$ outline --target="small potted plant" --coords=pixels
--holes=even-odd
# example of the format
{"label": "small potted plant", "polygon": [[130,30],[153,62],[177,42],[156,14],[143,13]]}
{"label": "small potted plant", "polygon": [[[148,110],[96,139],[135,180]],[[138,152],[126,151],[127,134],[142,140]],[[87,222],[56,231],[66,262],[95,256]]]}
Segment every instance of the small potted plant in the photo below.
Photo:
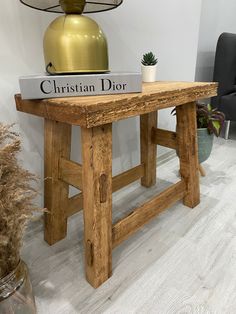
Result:
{"label": "small potted plant", "polygon": [[6,126],[0,123],[0,314],[13,313],[24,313],[31,314],[36,313],[36,309],[27,267],[20,257],[20,250],[23,236],[23,232],[27,222],[31,216],[34,207],[32,202],[37,193],[31,184],[36,179],[34,175],[22,168],[18,161],[17,156],[20,150],[20,141],[19,137],[15,132],[11,131],[11,126]]}
{"label": "small potted plant", "polygon": [[144,54],[142,60],[141,59],[142,67],[142,78],[143,82],[154,82],[156,79],[156,73],[158,60],[152,52],[149,52]]}
{"label": "small potted plant", "polygon": [[[203,104],[197,104],[196,116],[197,124],[198,149],[198,154],[199,164],[203,162],[208,159],[211,153],[213,145],[213,141],[214,135],[218,137],[220,134],[225,121],[225,117],[224,113],[217,110],[217,108],[212,108],[210,104],[207,105]],[[175,115],[176,113],[176,108],[174,108],[171,113]]]}
{"label": "small potted plant", "polygon": [[198,149],[198,153],[199,163],[201,163],[208,159],[211,153],[212,148],[213,144],[213,139],[214,135],[218,137],[220,134],[225,121],[225,117],[224,113],[217,110],[217,108],[212,108],[210,104],[207,105],[203,104],[197,104],[197,119]]}

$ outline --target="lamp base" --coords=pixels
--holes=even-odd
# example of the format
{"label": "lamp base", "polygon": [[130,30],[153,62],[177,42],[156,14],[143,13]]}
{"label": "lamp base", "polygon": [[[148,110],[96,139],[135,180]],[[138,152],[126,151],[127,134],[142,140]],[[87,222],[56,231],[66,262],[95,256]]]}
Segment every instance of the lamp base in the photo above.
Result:
{"label": "lamp base", "polygon": [[102,73],[109,72],[108,61],[108,51],[106,38],[103,32],[97,23],[90,18],[76,14],[69,14],[57,18],[50,24],[45,33],[44,38],[44,54],[46,69],[50,74],[57,74],[90,73]]}

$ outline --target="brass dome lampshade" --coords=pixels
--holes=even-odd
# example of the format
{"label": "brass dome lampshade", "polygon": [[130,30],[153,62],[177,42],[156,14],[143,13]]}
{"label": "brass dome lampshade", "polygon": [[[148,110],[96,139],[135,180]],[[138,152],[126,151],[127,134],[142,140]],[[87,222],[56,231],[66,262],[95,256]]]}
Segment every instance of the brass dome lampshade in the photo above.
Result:
{"label": "brass dome lampshade", "polygon": [[64,15],[56,18],[48,27],[44,36],[44,55],[46,71],[51,74],[96,73],[104,73],[109,71],[108,53],[107,40],[102,30],[96,22],[81,13],[92,13],[110,10],[118,7],[124,0],[97,0],[93,1],[81,0],[20,0],[20,2],[32,8],[48,12],[59,13],[65,13]]}

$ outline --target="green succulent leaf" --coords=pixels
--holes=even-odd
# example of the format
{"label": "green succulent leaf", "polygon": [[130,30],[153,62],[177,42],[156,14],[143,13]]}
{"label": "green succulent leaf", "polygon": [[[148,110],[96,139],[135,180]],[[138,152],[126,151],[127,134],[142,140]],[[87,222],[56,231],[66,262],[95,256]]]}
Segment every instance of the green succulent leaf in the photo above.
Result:
{"label": "green succulent leaf", "polygon": [[141,61],[142,64],[146,66],[150,66],[155,65],[157,64],[158,60],[152,52],[149,52],[143,55],[143,59]]}

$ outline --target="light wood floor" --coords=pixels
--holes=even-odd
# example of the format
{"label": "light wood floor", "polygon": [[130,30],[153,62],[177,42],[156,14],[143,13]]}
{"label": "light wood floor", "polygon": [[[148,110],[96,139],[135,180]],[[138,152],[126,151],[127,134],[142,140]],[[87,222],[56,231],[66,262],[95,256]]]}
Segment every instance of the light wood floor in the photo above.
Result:
{"label": "light wood floor", "polygon": [[[236,140],[230,140],[216,139],[211,157],[203,164],[207,173],[206,177],[201,179],[201,204],[196,208],[192,210],[179,203],[162,214],[113,251],[113,274],[112,278],[95,291],[85,280],[83,269],[83,225],[81,213],[69,219],[69,232],[67,238],[50,248],[43,240],[42,221],[32,222],[26,234],[23,252],[23,257],[29,266],[39,314],[109,313],[114,314],[148,313],[165,314],[177,313],[220,314],[236,314]],[[154,191],[160,191],[171,183],[178,180],[178,160],[174,156],[158,166],[158,186],[147,190],[136,183],[114,195],[114,220],[151,196]]]}

